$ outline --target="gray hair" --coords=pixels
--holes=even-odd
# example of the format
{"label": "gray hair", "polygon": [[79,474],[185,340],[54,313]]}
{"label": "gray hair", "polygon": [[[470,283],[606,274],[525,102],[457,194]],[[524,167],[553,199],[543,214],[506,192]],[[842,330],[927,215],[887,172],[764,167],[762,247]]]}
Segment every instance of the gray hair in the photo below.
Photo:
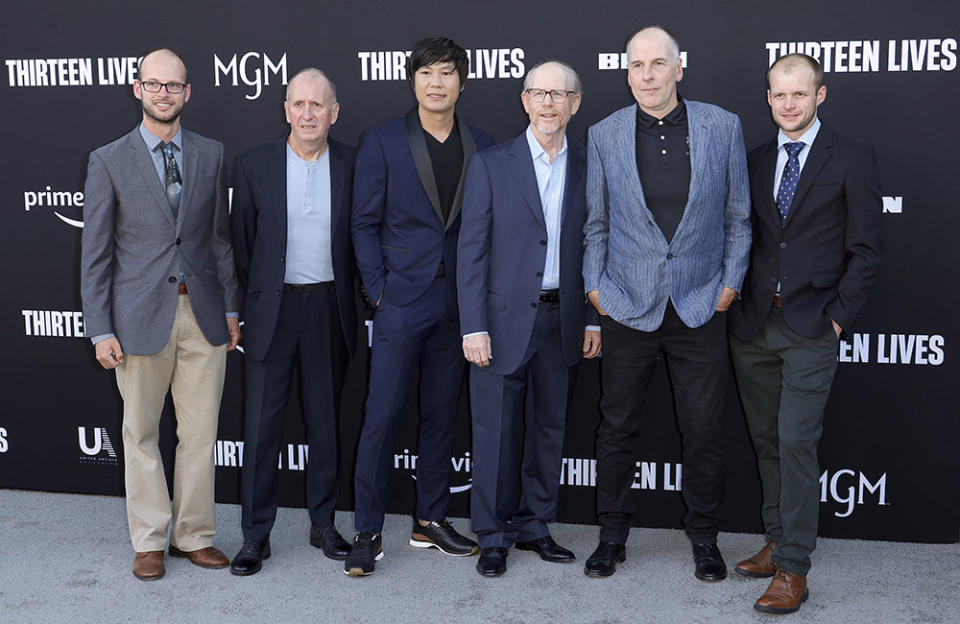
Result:
{"label": "gray hair", "polygon": [[526,91],[530,86],[533,74],[539,69],[547,65],[555,65],[561,68],[566,75],[567,83],[572,83],[574,92],[578,94],[582,94],[582,83],[576,71],[568,64],[559,60],[551,59],[537,64],[528,70],[525,76],[522,89]]}

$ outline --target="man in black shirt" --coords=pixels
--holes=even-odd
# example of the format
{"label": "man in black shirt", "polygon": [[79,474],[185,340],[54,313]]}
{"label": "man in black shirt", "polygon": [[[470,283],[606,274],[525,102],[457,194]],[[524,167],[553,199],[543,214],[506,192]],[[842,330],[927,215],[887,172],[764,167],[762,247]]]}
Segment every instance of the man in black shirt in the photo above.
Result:
{"label": "man in black shirt", "polygon": [[409,114],[364,132],[358,148],[351,227],[358,267],[367,295],[375,307],[369,386],[365,419],[358,447],[355,477],[355,539],[353,551],[345,563],[345,573],[355,577],[371,574],[382,555],[381,536],[395,439],[403,420],[408,393],[416,371],[420,372],[420,420],[416,472],[416,506],[410,544],[417,547],[434,547],[447,554],[461,556],[476,553],[478,544],[458,534],[445,518],[449,500],[449,471],[455,419],[466,366],[461,350],[455,274],[463,179],[472,154],[492,144],[490,136],[455,117],[455,106],[468,74],[468,59],[465,50],[446,37],[418,41],[408,60],[407,70],[419,106]]}

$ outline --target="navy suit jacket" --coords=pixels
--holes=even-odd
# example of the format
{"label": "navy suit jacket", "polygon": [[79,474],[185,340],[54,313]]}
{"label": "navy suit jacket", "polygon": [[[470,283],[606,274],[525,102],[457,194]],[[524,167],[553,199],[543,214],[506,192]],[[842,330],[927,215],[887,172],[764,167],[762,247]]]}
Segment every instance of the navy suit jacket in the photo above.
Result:
{"label": "navy suit jacket", "polygon": [[[472,161],[467,175],[463,208],[463,222],[459,244],[457,279],[462,334],[484,331],[490,333],[492,358],[489,371],[499,374],[510,374],[518,368],[526,351],[534,325],[546,256],[547,234],[532,157],[526,136],[524,132],[513,140],[479,152]],[[567,167],[561,210],[560,267],[561,340],[565,362],[571,367],[581,360],[585,325],[598,323],[595,310],[585,300],[582,274],[583,228],[586,217],[586,149],[568,142]]]}
{"label": "navy suit jacket", "polygon": [[[245,294],[243,310],[245,355],[258,360],[265,359],[276,328],[284,280],[287,230],[286,135],[280,139],[251,149],[239,156],[236,165],[231,220],[235,261],[241,286]],[[334,278],[342,329],[348,349],[352,354],[356,346],[357,326],[355,291],[355,265],[349,230],[349,210],[356,149],[328,138],[328,147],[330,151],[332,252]]]}
{"label": "navy suit jacket", "polygon": [[358,268],[369,299],[374,305],[381,297],[395,305],[408,304],[424,293],[435,277],[442,259],[448,276],[453,280],[456,264],[456,252],[465,174],[471,158],[476,151],[492,145],[493,141],[488,134],[467,124],[458,118],[457,122],[464,150],[463,171],[449,217],[444,223],[439,197],[425,138],[415,109],[405,116],[364,131],[357,153],[351,227]]}
{"label": "navy suit jacket", "polygon": [[832,329],[831,318],[847,333],[851,330],[875,281],[879,264],[881,197],[879,177],[873,151],[822,125],[813,143],[802,171],[786,222],[782,224],[774,198],[773,188],[778,147],[776,137],[748,154],[754,239],[747,276],[741,299],[730,306],[730,332],[743,341],[751,340],[761,328],[769,312],[779,280],[783,297],[782,313],[786,324],[798,334],[812,338],[821,336]]}

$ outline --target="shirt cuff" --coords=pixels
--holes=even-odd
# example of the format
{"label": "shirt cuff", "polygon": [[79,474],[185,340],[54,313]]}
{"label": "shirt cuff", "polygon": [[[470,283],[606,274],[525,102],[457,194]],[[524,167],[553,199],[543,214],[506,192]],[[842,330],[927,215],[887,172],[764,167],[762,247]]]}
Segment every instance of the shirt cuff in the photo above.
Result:
{"label": "shirt cuff", "polygon": [[239,314],[236,312],[228,312],[224,315],[228,318],[239,318]]}
{"label": "shirt cuff", "polygon": [[585,327],[585,331],[592,331],[601,332],[601,326],[597,325],[589,325]]}
{"label": "shirt cuff", "polygon": [[108,338],[115,337],[115,334],[112,333],[102,334],[91,337],[92,344],[96,344]]}
{"label": "shirt cuff", "polygon": [[490,333],[486,331],[481,331],[479,332],[473,332],[466,334],[463,335],[464,340],[465,339],[472,336],[479,335],[487,335]]}

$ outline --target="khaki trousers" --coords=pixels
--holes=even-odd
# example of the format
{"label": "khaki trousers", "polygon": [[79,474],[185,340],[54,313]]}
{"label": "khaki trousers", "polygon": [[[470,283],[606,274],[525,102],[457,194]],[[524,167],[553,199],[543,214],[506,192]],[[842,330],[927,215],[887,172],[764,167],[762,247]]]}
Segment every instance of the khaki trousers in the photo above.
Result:
{"label": "khaki trousers", "polygon": [[[125,455],[125,482],[129,530],[134,550],[142,552],[166,549],[168,530],[172,519],[171,544],[187,552],[212,546],[215,531],[213,450],[215,443],[226,364],[225,345],[213,346],[208,343],[197,324],[187,295],[181,294],[179,300],[171,335],[164,349],[153,355],[126,355],[123,363],[116,368],[118,387],[124,402],[122,435]],[[168,389],[172,394],[176,416],[178,441],[175,457],[172,506],[159,447],[159,421]]]}

